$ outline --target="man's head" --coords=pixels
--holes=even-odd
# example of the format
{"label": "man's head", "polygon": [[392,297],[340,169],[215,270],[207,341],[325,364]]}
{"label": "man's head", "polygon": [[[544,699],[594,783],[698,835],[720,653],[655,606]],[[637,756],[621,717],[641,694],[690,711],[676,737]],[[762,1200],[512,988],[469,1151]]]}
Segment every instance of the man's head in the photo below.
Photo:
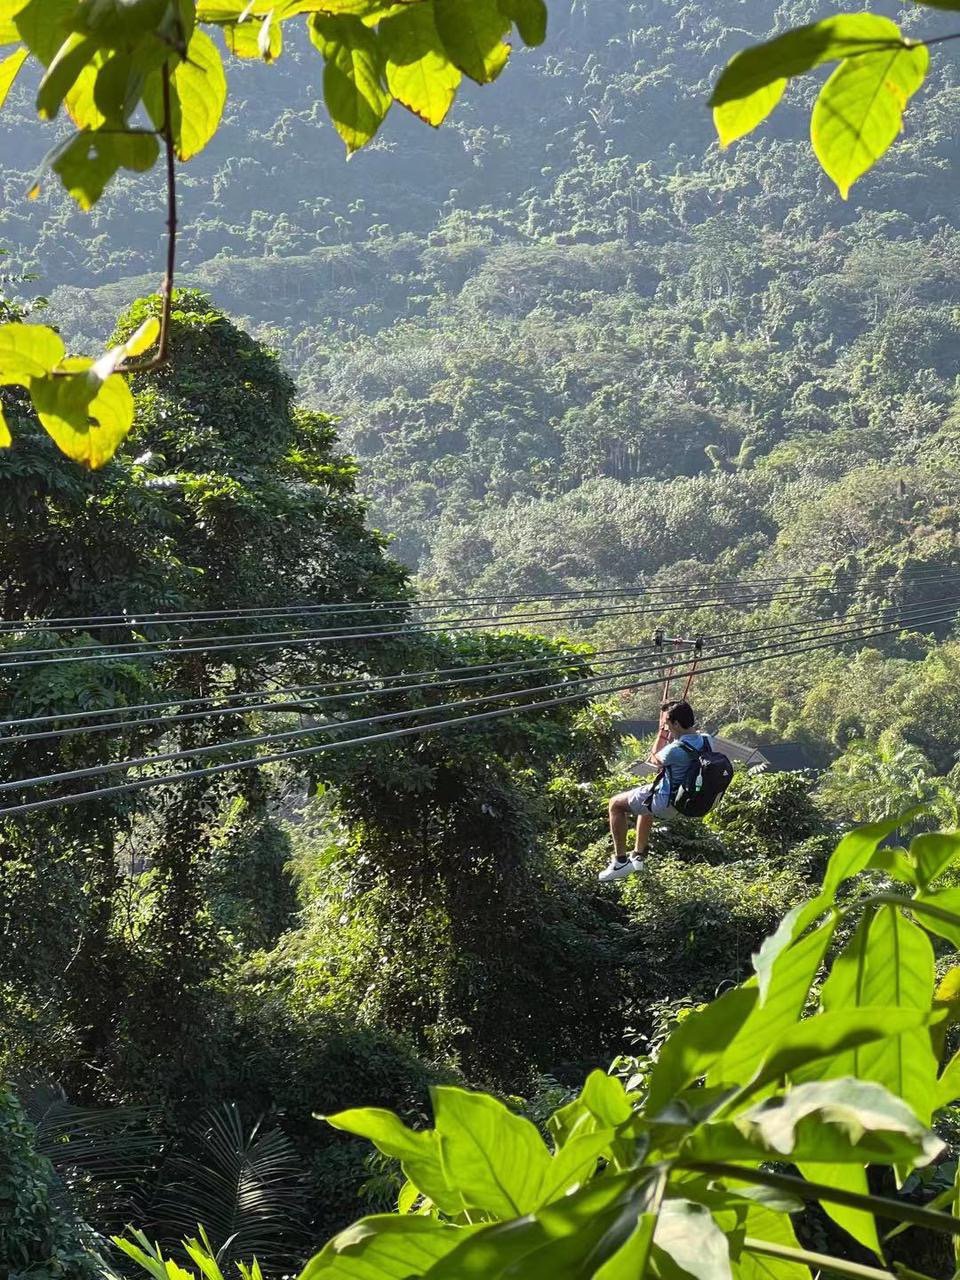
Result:
{"label": "man's head", "polygon": [[692,730],[695,724],[696,719],[692,708],[688,702],[684,700],[664,703],[661,709],[665,717],[667,726],[673,736],[678,737]]}

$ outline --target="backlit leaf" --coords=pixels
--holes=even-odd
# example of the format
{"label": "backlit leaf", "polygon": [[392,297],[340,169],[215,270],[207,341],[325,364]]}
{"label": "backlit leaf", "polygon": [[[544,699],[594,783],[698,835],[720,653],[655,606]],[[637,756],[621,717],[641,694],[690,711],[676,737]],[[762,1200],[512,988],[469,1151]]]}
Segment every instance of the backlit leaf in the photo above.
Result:
{"label": "backlit leaf", "polygon": [[725,147],[752,132],[774,109],[782,97],[787,85],[787,79],[781,78],[764,85],[744,97],[732,99],[713,107],[713,119],[720,143]]}
{"label": "backlit leaf", "polygon": [[811,120],[811,140],[818,159],[845,199],[853,183],[875,164],[901,132],[904,111],[909,99],[922,85],[929,65],[929,52],[924,45],[897,47],[848,59],[837,68],[824,85],[815,103]]}
{"label": "backlit leaf", "polygon": [[680,1091],[708,1072],[746,1021],[757,1003],[758,994],[756,986],[744,986],[729,991],[706,1007],[689,1015],[670,1036],[663,1047],[650,1079],[646,1103],[647,1112],[653,1116]]}
{"label": "backlit leaf", "polygon": [[392,1112],[379,1108],[359,1108],[345,1111],[324,1118],[332,1127],[368,1139],[384,1154],[399,1161],[406,1176],[444,1212],[456,1215],[463,1209],[462,1195],[448,1181],[441,1160],[439,1139],[435,1130],[419,1131],[410,1129]]}
{"label": "backlit leaf", "polygon": [[458,1228],[421,1216],[376,1215],[364,1219],[334,1236],[323,1249],[308,1262],[299,1276],[299,1280],[369,1280],[374,1276],[387,1280],[405,1280],[410,1276],[423,1274],[469,1236],[470,1228]]}
{"label": "backlit leaf", "polygon": [[460,71],[448,58],[436,28],[432,6],[428,4],[414,4],[406,7],[401,13],[382,22],[379,28],[379,35],[386,58],[385,70],[388,89],[394,98],[430,125],[437,126],[442,122],[455,98],[462,76]]}
{"label": "backlit leaf", "polygon": [[511,48],[503,40],[512,25],[498,7],[496,0],[434,0],[436,26],[447,54],[453,63],[465,74],[479,83],[489,83],[498,76],[508,60]]}
{"label": "backlit leaf", "polygon": [[47,326],[14,322],[0,325],[0,383],[16,383],[27,386],[30,378],[42,376],[58,366],[65,355],[65,348],[62,340],[56,332]]}
{"label": "backlit leaf", "polygon": [[[799,1166],[800,1174],[809,1180],[862,1195],[870,1194],[865,1165],[857,1163],[828,1163],[802,1162]],[[875,1218],[870,1212],[823,1201],[821,1206],[828,1216],[862,1245],[882,1258],[882,1252]]]}
{"label": "backlit leaf", "polygon": [[[218,48],[206,33],[197,28],[190,41],[186,60],[177,65],[171,77],[172,101],[172,128],[177,156],[182,161],[187,161],[204,149],[216,132],[226,103],[227,85],[222,59]],[[161,130],[165,122],[160,72],[154,72],[148,80],[144,94],[144,103],[156,128]]]}
{"label": "backlit leaf", "polygon": [[2,107],[13,84],[29,53],[26,48],[20,48],[10,54],[0,62],[0,107]]}
{"label": "backlit leaf", "polygon": [[480,1210],[500,1218],[518,1217],[540,1207],[542,1186],[551,1166],[550,1155],[536,1127],[529,1121],[511,1112],[502,1102],[487,1095],[453,1087],[441,1086],[432,1091],[437,1132],[440,1136],[444,1169],[449,1182],[460,1189],[466,1208]]}
{"label": "backlit leaf", "polygon": [[678,1271],[697,1280],[732,1280],[728,1240],[705,1207],[687,1200],[667,1200],[660,1209],[654,1234],[654,1256],[664,1255],[669,1265],[663,1266],[664,1259],[658,1258],[658,1272],[667,1280]]}
{"label": "backlit leaf", "polygon": [[[719,134],[725,144],[746,133],[768,115],[779,100],[787,80],[826,62],[839,60],[893,43],[903,46],[899,28],[891,20],[872,14],[860,13],[840,15],[794,29],[772,39],[737,52],[721,73],[710,99],[717,121],[717,110],[728,106],[732,110],[721,114],[718,126],[732,127],[737,123],[743,126],[738,133]],[[742,115],[738,118],[731,106],[742,102]]]}
{"label": "backlit leaf", "polygon": [[916,868],[918,882],[925,891],[932,882],[960,857],[960,832],[943,832],[922,834],[914,838],[910,843],[909,855]]}
{"label": "backlit leaf", "polygon": [[122,375],[114,374],[102,382],[93,372],[92,362],[84,360],[65,360],[62,365],[68,376],[48,376],[31,381],[30,393],[41,424],[68,457],[91,469],[99,469],[110,459],[132,426],[134,413],[133,397]]}
{"label": "backlit leaf", "polygon": [[383,84],[384,70],[382,49],[376,37],[357,19],[345,17],[326,17],[317,15],[310,22],[311,39],[324,56],[324,98],[333,122],[350,155],[371,140],[382,122],[392,101]]}
{"label": "backlit leaf", "polygon": [[2,405],[0,405],[0,448],[8,448],[12,443],[12,437],[3,410]]}

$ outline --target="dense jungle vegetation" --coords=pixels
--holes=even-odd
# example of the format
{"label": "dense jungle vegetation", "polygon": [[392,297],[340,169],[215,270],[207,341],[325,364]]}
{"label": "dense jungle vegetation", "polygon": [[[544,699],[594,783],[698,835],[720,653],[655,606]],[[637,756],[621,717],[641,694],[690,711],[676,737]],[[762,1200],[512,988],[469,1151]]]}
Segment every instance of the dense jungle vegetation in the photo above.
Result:
{"label": "dense jungle vegetation", "polygon": [[[645,871],[613,891],[595,878],[608,853],[606,799],[632,783],[636,748],[613,731],[617,717],[654,714],[656,689],[295,758],[0,820],[0,1276],[92,1280],[140,1263],[169,1280],[259,1260],[267,1280],[296,1272],[326,1238],[364,1213],[391,1214],[399,1254],[360,1232],[310,1265],[337,1280],[485,1275],[631,1276],[804,1280],[799,1243],[889,1278],[899,1258],[927,1277],[953,1275],[952,1252],[922,1214],[951,1208],[960,1142],[956,1050],[960,884],[956,839],[931,833],[960,823],[960,642],[948,618],[960,525],[955,74],[948,45],[897,146],[844,204],[832,193],[802,137],[813,94],[801,87],[763,134],[721,154],[704,104],[717,67],[751,39],[832,10],[797,3],[774,15],[756,0],[556,2],[543,47],[516,50],[501,84],[464,90],[438,135],[396,113],[348,167],[319,105],[318,54],[293,33],[278,64],[233,63],[225,125],[181,181],[180,271],[171,324],[171,365],[132,378],[138,424],[114,459],[97,472],[64,461],[20,389],[2,389],[15,447],[0,452],[0,580],[5,618],[33,621],[0,637],[0,732],[16,719],[223,698],[513,662],[520,670],[470,689],[522,691],[533,663],[543,684],[569,685],[600,670],[595,649],[647,644],[656,624],[691,635],[893,617],[874,637],[699,677],[694,697],[705,724],[749,746],[796,742],[817,770],[788,773],[745,767],[708,821],[657,829]],[[82,345],[124,340],[163,309],[156,289],[161,180],[124,171],[90,213],[77,210],[51,182],[29,206],[18,199],[43,151],[29,125],[37,80],[22,76],[1,117],[5,320],[35,309]],[[415,620],[414,594],[472,595],[760,583],[790,574],[817,585],[812,595],[604,615],[445,632],[424,629],[343,646],[166,651],[154,660],[80,660],[87,645],[158,643],[149,613],[385,600],[390,622]],[[310,717],[370,715],[362,689],[335,704],[320,694],[225,719],[130,717],[120,748],[129,757],[198,752],[218,761],[268,729],[302,745]],[[20,779],[85,768],[109,784],[117,740],[74,726],[10,744],[3,795]],[[895,1193],[906,1234],[881,1243],[866,1201],[801,1208],[794,1173],[854,1197]],[[765,1183],[754,1195],[697,1181],[712,1160]],[[494,1269],[482,1232],[521,1215],[526,1225]],[[771,1118],[783,1072],[793,1073],[790,1143]],[[430,690],[380,694],[376,712],[430,707]],[[420,1131],[435,1121],[446,1164],[423,1137],[360,1107],[389,1109]],[[123,614],[123,623],[57,631],[51,619]],[[736,1087],[730,1112],[713,1125],[700,1106]],[[131,1222],[144,1233],[124,1257],[108,1241]],[[924,34],[950,31],[949,16],[922,12]],[[612,1239],[638,1251],[598,1270]],[[532,1124],[553,1136],[556,1175]],[[211,1248],[182,1251],[203,1223]]]}

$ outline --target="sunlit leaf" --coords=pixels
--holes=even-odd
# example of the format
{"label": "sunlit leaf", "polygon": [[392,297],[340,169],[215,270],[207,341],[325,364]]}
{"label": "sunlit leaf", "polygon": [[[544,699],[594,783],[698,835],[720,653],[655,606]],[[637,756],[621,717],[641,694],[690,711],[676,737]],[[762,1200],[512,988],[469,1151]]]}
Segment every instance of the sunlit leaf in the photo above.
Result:
{"label": "sunlit leaf", "polygon": [[904,110],[909,99],[922,85],[929,65],[929,52],[925,46],[917,45],[909,48],[899,47],[848,59],[837,68],[824,85],[815,103],[811,120],[811,140],[817,157],[845,200],[853,183],[875,164],[901,132]]}
{"label": "sunlit leaf", "polygon": [[406,1280],[410,1276],[423,1274],[471,1235],[471,1228],[461,1229],[441,1223],[431,1218],[416,1216],[376,1215],[362,1220],[338,1234],[308,1262],[298,1280],[319,1280],[322,1276],[334,1280],[369,1280],[374,1276],[387,1280]]}
{"label": "sunlit leaf", "polygon": [[436,26],[447,54],[452,62],[466,75],[481,84],[491,82],[500,74],[509,57],[511,47],[503,41],[511,26],[510,19],[504,16],[495,0],[434,0]]}
{"label": "sunlit leaf", "polygon": [[749,132],[769,114],[779,101],[788,80],[826,62],[839,60],[893,43],[902,48],[902,39],[898,26],[888,19],[872,14],[861,13],[840,15],[794,29],[772,39],[737,52],[721,73],[710,99],[720,140],[725,145]]}
{"label": "sunlit leaf", "polygon": [[667,1280],[678,1271],[697,1280],[732,1280],[728,1239],[714,1221],[708,1209],[689,1200],[667,1200],[660,1209],[654,1234],[654,1255],[664,1255],[670,1262],[666,1267],[659,1261],[658,1272]]}
{"label": "sunlit leaf", "polygon": [[430,125],[437,126],[442,122],[454,100],[462,78],[460,70],[448,59],[436,28],[432,6],[428,4],[414,4],[406,7],[401,13],[382,22],[379,28],[379,35],[386,58],[386,80],[390,93],[403,105]]}
{"label": "sunlit leaf", "polygon": [[57,367],[65,355],[65,348],[62,340],[56,332],[47,326],[13,322],[0,325],[0,382],[27,385],[30,378],[42,376]]}
{"label": "sunlit leaf", "polygon": [[[188,48],[186,60],[177,65],[171,77],[172,100],[171,104],[172,128],[177,156],[182,161],[187,161],[204,149],[214,135],[220,123],[227,96],[227,83],[220,52],[207,34],[199,29],[194,32]],[[147,82],[144,94],[144,103],[156,128],[162,130],[165,116],[160,72],[154,72]]]}
{"label": "sunlit leaf", "polygon": [[756,1006],[758,993],[754,985],[736,988],[728,992],[702,1010],[696,1011],[685,1019],[666,1041],[650,1079],[646,1103],[648,1113],[654,1115],[677,1093],[704,1075],[723,1053]]}
{"label": "sunlit leaf", "polygon": [[68,457],[91,469],[99,469],[110,459],[132,426],[134,413],[133,397],[122,375],[114,374],[102,381],[94,374],[92,361],[68,359],[61,365],[65,375],[56,376],[52,374],[31,381],[30,393],[41,424]]}
{"label": "sunlit leaf", "polygon": [[[866,1196],[870,1191],[865,1165],[856,1163],[829,1163],[801,1162],[798,1167],[802,1175],[809,1180]],[[882,1253],[875,1217],[865,1210],[824,1202],[822,1208],[830,1218],[862,1245],[882,1258]]]}
{"label": "sunlit leaf", "polygon": [[36,103],[38,113],[42,119],[49,120],[55,117],[63,100],[83,70],[98,51],[98,45],[92,37],[85,37],[73,32],[63,43],[43,76],[37,94]]}
{"label": "sunlit leaf", "polygon": [[359,20],[346,17],[326,17],[317,15],[310,22],[311,39],[324,56],[324,98],[333,123],[351,154],[369,142],[380,126],[393,99],[384,87],[383,52],[378,40]]}
{"label": "sunlit leaf", "polygon": [[956,862],[960,854],[960,833],[956,832],[925,833],[911,840],[909,855],[916,868],[918,882],[925,891],[935,879]]}
{"label": "sunlit leaf", "polygon": [[26,48],[20,48],[7,56],[0,64],[0,107],[2,107],[13,84],[29,53]]}

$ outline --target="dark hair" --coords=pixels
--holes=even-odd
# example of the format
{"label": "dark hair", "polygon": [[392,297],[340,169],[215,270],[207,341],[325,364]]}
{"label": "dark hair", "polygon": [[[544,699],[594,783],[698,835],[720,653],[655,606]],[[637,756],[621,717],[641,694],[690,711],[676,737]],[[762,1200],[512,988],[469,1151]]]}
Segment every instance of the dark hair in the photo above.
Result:
{"label": "dark hair", "polygon": [[685,730],[693,729],[696,719],[693,709],[687,701],[683,700],[664,704],[669,721],[678,725]]}

